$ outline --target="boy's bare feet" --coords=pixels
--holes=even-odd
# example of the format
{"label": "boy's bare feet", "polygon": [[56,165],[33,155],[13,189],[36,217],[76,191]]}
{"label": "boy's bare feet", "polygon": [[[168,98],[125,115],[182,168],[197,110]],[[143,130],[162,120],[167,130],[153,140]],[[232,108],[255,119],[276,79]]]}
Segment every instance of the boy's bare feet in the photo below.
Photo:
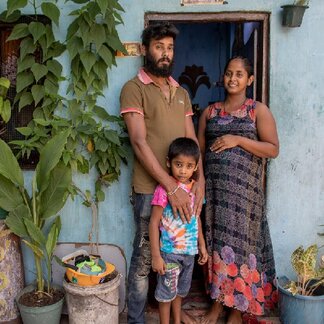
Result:
{"label": "boy's bare feet", "polygon": [[181,309],[181,323],[186,324],[195,324],[197,323],[195,319],[196,318],[194,318],[185,311],[186,310]]}
{"label": "boy's bare feet", "polygon": [[242,313],[238,310],[234,309],[233,308],[230,312],[227,322],[227,324],[240,324],[244,323],[242,321]]}
{"label": "boy's bare feet", "polygon": [[200,323],[205,324],[216,324],[218,319],[219,318],[221,314],[223,309],[223,305],[222,304],[218,302],[214,302],[211,307],[209,311],[203,316]]}

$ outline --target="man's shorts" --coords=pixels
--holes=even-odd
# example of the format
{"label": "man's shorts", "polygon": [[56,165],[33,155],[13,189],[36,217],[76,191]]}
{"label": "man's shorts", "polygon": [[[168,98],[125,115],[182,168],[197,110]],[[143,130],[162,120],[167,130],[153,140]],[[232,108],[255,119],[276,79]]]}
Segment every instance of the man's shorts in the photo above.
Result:
{"label": "man's shorts", "polygon": [[175,299],[176,296],[185,297],[188,293],[191,287],[192,275],[194,265],[195,255],[175,254],[168,254],[161,251],[161,255],[167,267],[166,271],[164,275],[157,275],[157,286],[155,292],[155,297],[158,302],[169,302]]}

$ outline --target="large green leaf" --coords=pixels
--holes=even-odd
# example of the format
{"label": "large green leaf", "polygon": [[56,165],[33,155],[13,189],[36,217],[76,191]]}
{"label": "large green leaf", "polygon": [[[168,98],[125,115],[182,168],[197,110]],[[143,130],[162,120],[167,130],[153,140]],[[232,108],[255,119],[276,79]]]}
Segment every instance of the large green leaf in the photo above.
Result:
{"label": "large green leaf", "polygon": [[52,256],[57,243],[57,240],[60,233],[61,228],[61,224],[60,217],[58,216],[53,223],[48,234],[46,244],[46,251],[49,258],[50,260]]}
{"label": "large green leaf", "polygon": [[39,245],[45,246],[46,242],[46,240],[45,236],[39,226],[35,224],[34,223],[31,219],[25,218],[23,220],[25,224],[29,237],[35,242]]}
{"label": "large green leaf", "polygon": [[27,4],[28,0],[8,0],[7,2],[7,6],[8,10],[7,15],[8,16],[16,10],[25,7]]}
{"label": "large green leaf", "polygon": [[25,224],[23,220],[26,218],[30,217],[28,209],[25,205],[20,205],[15,209],[10,212],[9,213],[6,218],[5,222],[8,227],[9,227],[11,231],[20,237],[25,238],[29,237]]}
{"label": "large green leaf", "polygon": [[41,196],[40,201],[40,214],[43,219],[50,217],[57,214],[61,210],[65,203],[66,199],[68,195],[68,190],[72,182],[72,173],[70,168],[62,164],[58,164],[52,171],[50,177],[48,186]]}
{"label": "large green leaf", "polygon": [[1,112],[1,116],[4,122],[6,123],[10,120],[11,116],[11,105],[9,100],[8,99],[4,101],[3,100],[3,104]]}
{"label": "large green leaf", "polygon": [[35,57],[32,55],[27,55],[25,58],[21,59],[18,65],[18,69],[17,72],[19,73],[27,69],[30,69],[35,62]]}
{"label": "large green leaf", "polygon": [[32,86],[31,91],[33,98],[35,102],[35,106],[44,98],[45,94],[45,89],[43,85],[37,85],[37,84]]}
{"label": "large green leaf", "polygon": [[21,23],[16,25],[15,25],[11,33],[7,39],[7,41],[14,40],[26,37],[28,35],[29,35],[28,25],[25,23]]}
{"label": "large green leaf", "polygon": [[112,64],[113,60],[111,51],[108,48],[104,43],[100,48],[98,52],[99,56],[103,59],[108,67],[110,67]]}
{"label": "large green leaf", "polygon": [[51,172],[53,168],[57,165],[62,155],[63,150],[66,143],[69,131],[65,131],[56,135],[48,141],[41,151],[40,156],[39,162],[36,168],[36,173],[37,185],[40,195],[46,189],[49,183],[50,172]]}
{"label": "large green leaf", "polygon": [[0,139],[0,174],[12,182],[16,185],[22,187],[24,186],[24,183],[23,174],[21,170],[17,160],[7,143]]}
{"label": "large green leaf", "polygon": [[28,28],[33,37],[35,44],[40,38],[40,37],[46,33],[46,30],[44,24],[39,22],[31,22]]}
{"label": "large green leaf", "polygon": [[44,14],[58,26],[59,22],[60,11],[55,4],[48,2],[42,2],[41,7]]}
{"label": "large green leaf", "polygon": [[16,10],[12,13],[8,15],[7,9],[0,14],[0,21],[6,22],[9,23],[17,21],[21,16],[21,14],[20,10]]}
{"label": "large green leaf", "polygon": [[5,210],[7,211],[11,211],[18,207],[19,205],[23,204],[23,199],[21,193],[14,183],[6,178],[4,176],[0,175],[0,207]]}
{"label": "large green leaf", "polygon": [[96,62],[96,55],[91,52],[84,52],[80,54],[80,59],[88,75],[95,62]]}
{"label": "large green leaf", "polygon": [[[20,60],[23,61],[27,54],[34,53],[35,49],[35,47],[33,41],[31,37],[27,37],[22,40],[20,46]],[[20,72],[19,70],[18,72]]]}
{"label": "large green leaf", "polygon": [[54,74],[57,78],[61,77],[62,71],[62,66],[57,60],[53,59],[52,60],[48,60],[46,63],[48,70],[49,71]]}
{"label": "large green leaf", "polygon": [[36,63],[35,62],[31,68],[32,73],[33,72],[36,82],[37,82],[43,77],[47,74],[48,70],[46,66],[42,64]]}
{"label": "large green leaf", "polygon": [[44,256],[44,254],[40,247],[26,240],[23,240],[24,243],[32,250],[34,254],[38,256],[38,257],[42,259]]}
{"label": "large green leaf", "polygon": [[105,42],[106,38],[106,34],[103,25],[97,24],[95,24],[91,27],[90,31],[92,35],[93,40],[96,46],[96,49],[99,50],[102,44]]}
{"label": "large green leaf", "polygon": [[21,92],[24,89],[30,85],[34,83],[34,79],[33,74],[29,73],[31,72],[24,71],[24,72],[18,74],[17,77],[16,90],[17,92]]}
{"label": "large green leaf", "polygon": [[34,98],[33,100],[33,95],[29,92],[28,91],[24,91],[21,96],[19,100],[19,104],[18,107],[19,111],[24,107],[29,105],[33,102]]}

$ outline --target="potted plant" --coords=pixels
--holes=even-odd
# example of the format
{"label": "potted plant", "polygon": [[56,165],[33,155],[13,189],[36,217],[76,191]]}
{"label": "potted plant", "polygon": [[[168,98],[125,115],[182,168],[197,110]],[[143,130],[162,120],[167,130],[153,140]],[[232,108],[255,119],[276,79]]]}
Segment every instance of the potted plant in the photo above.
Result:
{"label": "potted plant", "polygon": [[296,275],[296,280],[291,281],[286,277],[282,277],[278,279],[279,296],[279,302],[280,318],[283,324],[287,324],[292,323],[296,324],[300,323],[322,323],[324,316],[324,309],[323,305],[324,301],[324,294],[323,290],[324,286],[324,265],[317,261],[319,248],[315,243],[305,249],[301,246],[294,251],[291,256],[291,263]]}
{"label": "potted plant", "polygon": [[[5,222],[11,231],[20,237],[25,244],[32,250],[34,256],[36,272],[36,287],[32,285],[25,288],[17,297],[18,306],[24,323],[59,323],[64,296],[64,289],[51,286],[51,262],[61,227],[60,216],[56,215],[66,203],[72,181],[71,169],[60,162],[68,136],[68,132],[60,132],[47,142],[41,151],[39,160],[31,183],[25,184],[23,173],[16,158],[9,147],[4,141],[0,140],[0,207],[8,212]],[[50,314],[44,314],[48,310]],[[35,310],[37,315],[33,314]]]}
{"label": "potted plant", "polygon": [[8,122],[11,116],[11,105],[10,101],[7,97],[7,93],[10,86],[10,80],[4,77],[0,77],[0,118],[2,121],[0,120],[0,135],[5,132],[5,127],[1,124]]}
{"label": "potted plant", "polygon": [[309,0],[295,0],[294,4],[281,6],[282,9],[283,7],[283,16],[282,25],[288,27],[298,27],[301,25],[305,10],[308,8]]}

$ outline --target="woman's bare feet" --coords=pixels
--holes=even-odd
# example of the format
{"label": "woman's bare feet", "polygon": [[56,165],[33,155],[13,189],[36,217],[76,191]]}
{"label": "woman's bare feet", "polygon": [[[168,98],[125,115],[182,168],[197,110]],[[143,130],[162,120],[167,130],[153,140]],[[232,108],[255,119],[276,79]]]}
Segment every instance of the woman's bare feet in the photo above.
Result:
{"label": "woman's bare feet", "polygon": [[214,302],[211,307],[209,311],[203,316],[200,323],[205,324],[216,324],[218,319],[219,318],[221,314],[223,309],[223,305],[222,304],[218,302]]}
{"label": "woman's bare feet", "polygon": [[233,308],[230,312],[227,322],[227,324],[240,324],[244,323],[242,321],[242,313],[238,310],[234,309]]}

